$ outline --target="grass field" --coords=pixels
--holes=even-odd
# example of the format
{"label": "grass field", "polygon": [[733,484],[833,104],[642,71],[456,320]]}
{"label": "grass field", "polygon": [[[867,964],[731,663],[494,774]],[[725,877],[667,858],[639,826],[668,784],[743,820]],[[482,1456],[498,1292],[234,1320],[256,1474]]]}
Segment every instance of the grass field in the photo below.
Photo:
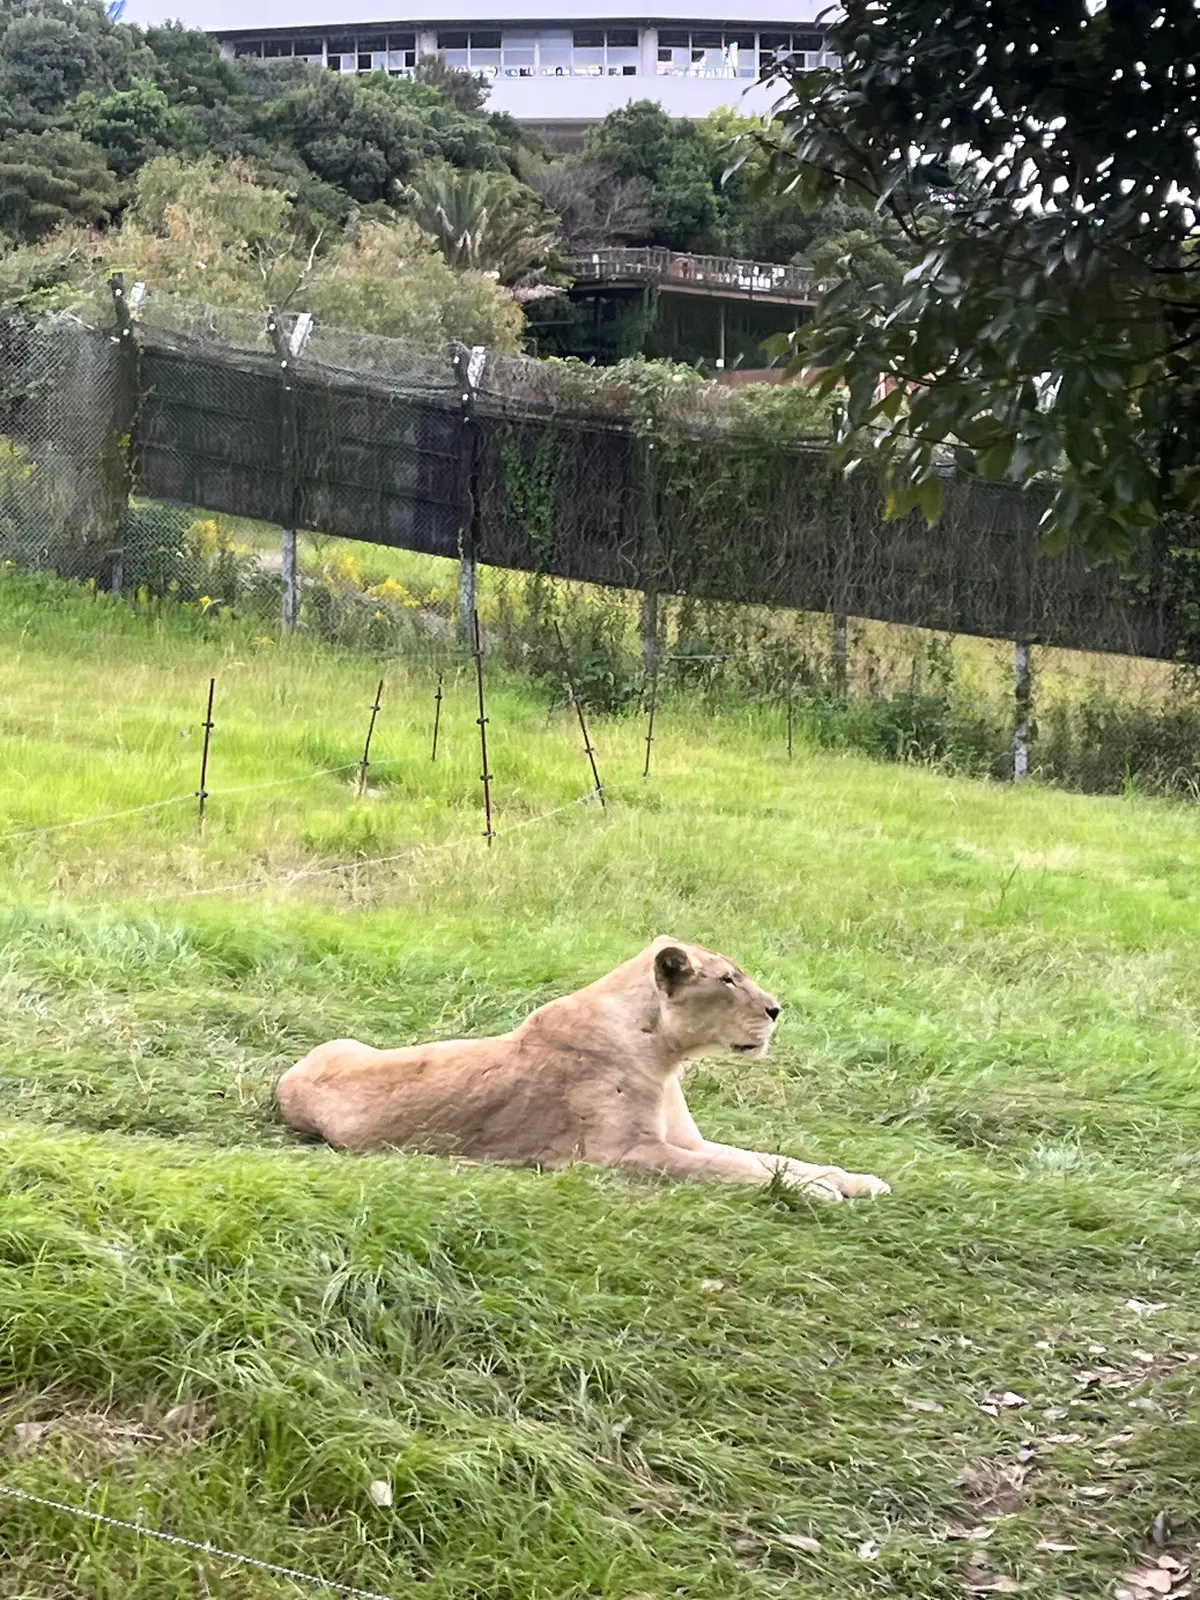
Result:
{"label": "grass field", "polygon": [[[400,1600],[689,1600],[1020,1592],[1036,1598],[1111,1594],[1157,1527],[1181,1565],[1196,1554],[1200,1457],[1200,1086],[1197,1069],[1200,826],[1185,805],[1005,788],[800,749],[789,764],[772,713],[715,720],[673,704],[660,721],[652,780],[641,780],[641,721],[601,721],[594,729],[610,807],[591,803],[574,721],[509,678],[489,685],[498,840],[483,846],[472,682],[450,673],[439,762],[429,762],[433,676],[179,611],[125,607],[51,585],[0,583],[0,885],[3,889],[0,1032],[4,1203],[0,1218],[0,1482]],[[608,968],[663,930],[727,950],[785,1002],[771,1059],[705,1062],[688,1092],[705,1133],[885,1175],[892,1197],[823,1210],[761,1192],[665,1183],[579,1168],[557,1175],[299,1147],[274,1121],[271,1084],[313,1042],[347,1032],[380,1043],[497,1029]],[[281,1598],[319,1591],[224,1560],[0,1496],[0,1596]],[[218,678],[208,824],[195,824],[199,735],[208,676]],[[388,679],[367,797],[350,783],[379,673]],[[83,828],[61,825],[160,801],[173,803]]]}

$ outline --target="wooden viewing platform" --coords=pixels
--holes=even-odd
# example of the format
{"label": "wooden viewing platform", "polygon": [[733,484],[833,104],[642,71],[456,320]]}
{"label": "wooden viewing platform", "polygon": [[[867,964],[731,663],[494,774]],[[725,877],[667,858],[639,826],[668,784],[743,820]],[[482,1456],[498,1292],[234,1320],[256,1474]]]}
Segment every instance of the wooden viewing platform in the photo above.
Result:
{"label": "wooden viewing platform", "polygon": [[609,247],[572,258],[576,289],[634,287],[652,285],[663,291],[715,299],[736,299],[797,306],[813,306],[821,287],[809,267],[759,262],[729,257],[679,253],[652,247]]}

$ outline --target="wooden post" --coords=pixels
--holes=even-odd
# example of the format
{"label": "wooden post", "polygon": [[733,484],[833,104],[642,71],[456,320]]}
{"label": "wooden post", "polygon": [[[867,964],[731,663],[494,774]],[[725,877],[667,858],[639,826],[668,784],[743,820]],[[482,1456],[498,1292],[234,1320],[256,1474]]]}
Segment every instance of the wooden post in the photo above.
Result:
{"label": "wooden post", "polygon": [[359,765],[358,795],[361,798],[365,792],[370,761],[370,749],[377,718],[381,707],[381,700],[384,683],[382,678],[378,683],[376,696],[372,706],[370,719],[365,741],[363,755]]}
{"label": "wooden post", "polygon": [[557,621],[554,621],[554,628],[563,663],[572,702],[575,707],[583,740],[584,749],[590,764],[593,780],[595,793],[601,805],[602,809],[606,809],[605,797],[596,762],[594,749],[591,744],[582,705],[582,701],[577,691],[567,651]]}
{"label": "wooden post", "polygon": [[1027,779],[1029,767],[1029,725],[1032,694],[1032,674],[1030,648],[1027,640],[1019,639],[1014,642],[1014,707],[1015,713],[1013,743],[1013,782],[1018,783]]}
{"label": "wooden post", "polygon": [[477,720],[480,732],[482,763],[481,780],[484,786],[485,814],[486,819],[485,836],[489,849],[493,838],[491,799],[491,776],[488,764],[486,732],[487,718],[485,712],[482,647],[479,621],[477,612],[472,616],[479,713]]}
{"label": "wooden post", "polygon": [[210,792],[206,789],[211,735],[214,726],[213,711],[215,688],[215,677],[210,679],[208,691],[202,757],[202,763],[199,788],[197,792],[198,804],[198,826],[202,831],[205,820],[206,802]]}
{"label": "wooden post", "polygon": [[787,755],[789,762],[793,757],[794,693],[794,685],[789,681],[787,692],[786,709]]}

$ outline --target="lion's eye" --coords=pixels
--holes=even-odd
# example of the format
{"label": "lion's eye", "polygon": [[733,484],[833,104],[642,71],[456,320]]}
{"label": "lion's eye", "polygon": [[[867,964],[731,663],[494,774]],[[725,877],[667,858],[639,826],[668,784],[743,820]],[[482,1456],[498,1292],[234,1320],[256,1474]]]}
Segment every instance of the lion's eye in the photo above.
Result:
{"label": "lion's eye", "polygon": [[727,984],[733,985],[737,982],[735,978],[732,974],[724,974],[722,981]]}

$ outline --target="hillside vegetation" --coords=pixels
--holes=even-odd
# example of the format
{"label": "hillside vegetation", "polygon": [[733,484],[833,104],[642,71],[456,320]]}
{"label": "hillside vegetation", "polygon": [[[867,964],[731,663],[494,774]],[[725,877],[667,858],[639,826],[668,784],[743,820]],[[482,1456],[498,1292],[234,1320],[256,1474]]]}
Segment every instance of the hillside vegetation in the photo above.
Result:
{"label": "hillside vegetation", "polygon": [[[649,781],[643,781],[641,718],[595,719],[609,808],[595,806],[573,716],[517,676],[490,672],[488,712],[499,838],[484,846],[470,664],[448,656],[439,761],[429,761],[435,673],[177,607],[128,604],[10,575],[0,582],[1,1119],[0,1484],[398,1598],[528,1600],[1000,1594],[1097,1595],[1143,1563],[1153,1525],[1180,1573],[1195,1551],[1200,1133],[1197,1057],[1200,839],[1194,809],[1167,802],[1022,790],[802,748],[787,762],[776,711],[708,717],[682,697],[662,709]],[[273,1080],[315,1041],[349,1032],[378,1044],[499,1029],[621,960],[662,930],[727,950],[785,1002],[771,1059],[704,1062],[688,1092],[705,1132],[887,1176],[891,1198],[821,1210],[794,1198],[576,1169],[555,1175],[407,1157],[352,1157],[297,1143],[273,1116]],[[0,1595],[14,1597],[294,1596],[315,1591],[292,1580],[23,1501],[0,1501]],[[217,683],[207,823],[197,829],[200,723],[210,675]],[[356,796],[353,773],[379,675],[387,680],[366,795]]]}

